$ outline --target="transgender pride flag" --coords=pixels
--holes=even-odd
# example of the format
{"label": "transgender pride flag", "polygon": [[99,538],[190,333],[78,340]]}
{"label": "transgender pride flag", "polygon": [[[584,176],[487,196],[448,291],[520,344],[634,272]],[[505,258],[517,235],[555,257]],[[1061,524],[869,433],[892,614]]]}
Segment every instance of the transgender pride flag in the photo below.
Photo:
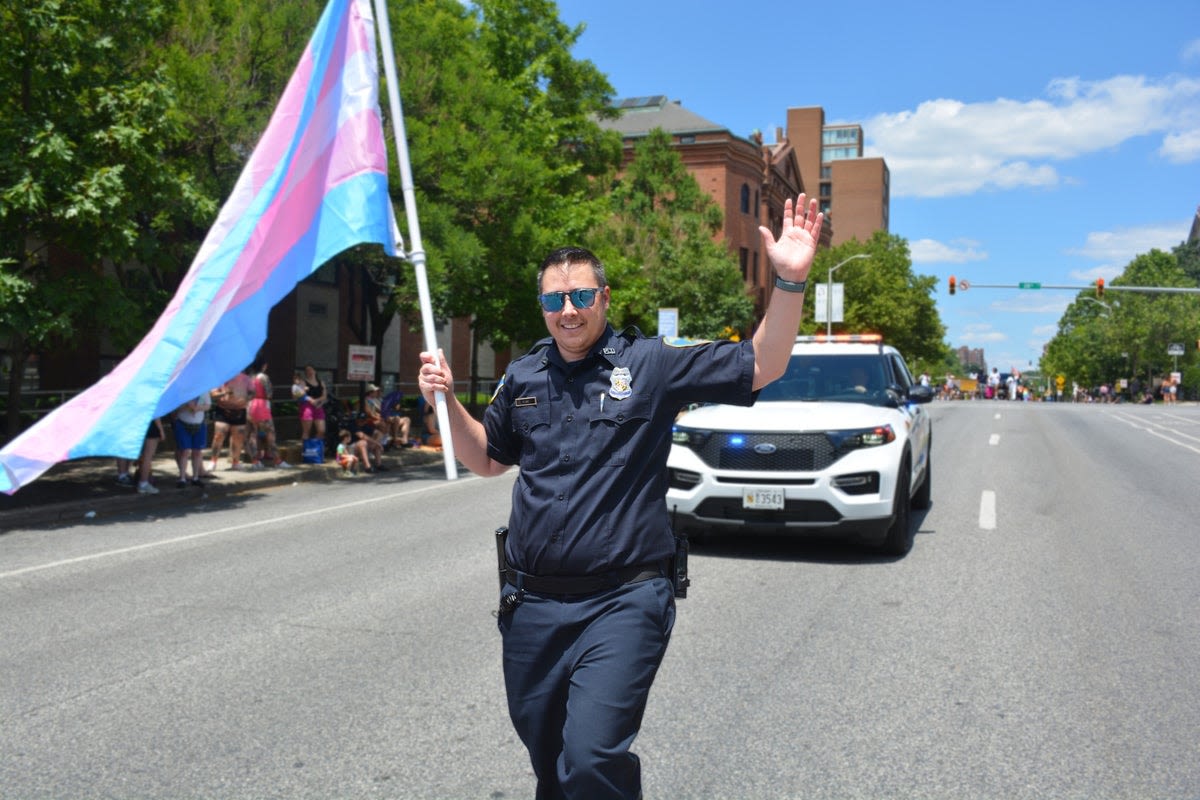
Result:
{"label": "transgender pride flag", "polygon": [[368,0],[331,0],[262,137],[172,301],[143,340],[108,376],[60,407],[0,450],[0,490],[10,495],[60,461],[90,456],[138,457],[149,423],[231,377],[251,362],[266,338],[268,311],[299,282],[340,251],[360,243],[379,243],[395,257],[399,239],[387,186],[386,150],[378,104],[378,74],[374,17]]}

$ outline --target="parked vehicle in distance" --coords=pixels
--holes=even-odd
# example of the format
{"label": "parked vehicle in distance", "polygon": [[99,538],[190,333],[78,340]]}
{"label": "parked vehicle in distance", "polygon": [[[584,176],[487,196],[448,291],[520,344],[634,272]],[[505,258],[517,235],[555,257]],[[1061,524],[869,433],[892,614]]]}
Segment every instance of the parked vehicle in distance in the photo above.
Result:
{"label": "parked vehicle in distance", "polygon": [[754,406],[705,405],[684,413],[676,422],[668,465],[668,504],[678,527],[697,537],[715,531],[837,537],[867,543],[893,555],[906,555],[913,543],[910,509],[930,507],[932,424],[924,405],[933,398],[933,389],[915,381],[901,354],[876,335],[798,336],[785,375],[762,390]]}

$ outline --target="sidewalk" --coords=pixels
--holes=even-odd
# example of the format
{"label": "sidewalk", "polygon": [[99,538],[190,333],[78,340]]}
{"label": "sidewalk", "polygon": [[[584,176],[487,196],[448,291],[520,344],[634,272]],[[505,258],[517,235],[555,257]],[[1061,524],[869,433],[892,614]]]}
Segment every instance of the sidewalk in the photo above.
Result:
{"label": "sidewalk", "polygon": [[[342,480],[340,468],[330,460],[320,465],[295,463],[292,468],[275,468],[230,470],[228,455],[221,458],[218,471],[200,487],[176,488],[178,473],[173,449],[160,450],[155,457],[152,478],[159,494],[138,494],[136,485],[122,486],[116,482],[115,459],[109,457],[80,459],[57,464],[36,480],[10,496],[0,493],[0,533],[14,528],[84,520],[93,517],[111,516],[133,510],[177,507],[204,502],[215,497],[299,482]],[[444,454],[440,448],[416,447],[388,450],[383,457],[387,472],[350,478],[361,481],[381,481],[413,467],[442,464]],[[280,450],[289,455],[299,452],[299,442],[281,443]]]}

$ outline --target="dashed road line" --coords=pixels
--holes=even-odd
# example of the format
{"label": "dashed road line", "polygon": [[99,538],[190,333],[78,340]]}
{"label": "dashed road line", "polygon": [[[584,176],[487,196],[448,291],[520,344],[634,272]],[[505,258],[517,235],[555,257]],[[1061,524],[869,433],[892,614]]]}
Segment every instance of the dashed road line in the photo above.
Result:
{"label": "dashed road line", "polygon": [[983,530],[995,530],[997,525],[996,514],[996,496],[994,491],[990,490],[984,490],[981,496],[979,514],[979,527]]}

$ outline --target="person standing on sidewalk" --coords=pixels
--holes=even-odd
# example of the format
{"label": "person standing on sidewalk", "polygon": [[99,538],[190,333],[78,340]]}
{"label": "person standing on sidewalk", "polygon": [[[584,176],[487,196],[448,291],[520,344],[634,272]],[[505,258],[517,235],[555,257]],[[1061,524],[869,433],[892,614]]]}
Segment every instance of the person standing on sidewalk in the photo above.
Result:
{"label": "person standing on sidewalk", "polygon": [[[176,484],[178,488],[185,488],[190,484],[196,486],[203,486],[201,479],[205,474],[203,470],[203,452],[207,442],[207,413],[211,406],[210,394],[206,392],[198,397],[182,405],[176,410],[173,430],[176,446],[176,460],[179,472],[179,476]],[[189,463],[191,467],[191,479],[187,475]]]}
{"label": "person standing on sidewalk", "polygon": [[[155,418],[149,425],[138,462],[137,481],[137,491],[141,494],[158,494],[159,490],[151,481],[153,459],[159,443],[164,436],[164,431],[161,419]],[[127,475],[132,462],[127,459],[117,459],[118,482],[125,483],[120,480],[120,475]]]}
{"label": "person standing on sidewalk", "polygon": [[217,471],[220,450],[228,434],[231,464],[230,469],[235,471],[241,469],[241,459],[246,442],[247,408],[251,394],[249,377],[243,370],[212,393],[214,420],[214,433],[212,445],[212,470]]}
{"label": "person standing on sidewalk", "polygon": [[292,465],[281,459],[278,449],[271,405],[273,387],[268,374],[268,363],[264,361],[259,366],[256,374],[251,383],[252,396],[247,407],[247,436],[251,443],[249,448],[255,455],[253,466],[256,470],[262,468],[264,458],[270,465],[280,468],[288,468]]}

